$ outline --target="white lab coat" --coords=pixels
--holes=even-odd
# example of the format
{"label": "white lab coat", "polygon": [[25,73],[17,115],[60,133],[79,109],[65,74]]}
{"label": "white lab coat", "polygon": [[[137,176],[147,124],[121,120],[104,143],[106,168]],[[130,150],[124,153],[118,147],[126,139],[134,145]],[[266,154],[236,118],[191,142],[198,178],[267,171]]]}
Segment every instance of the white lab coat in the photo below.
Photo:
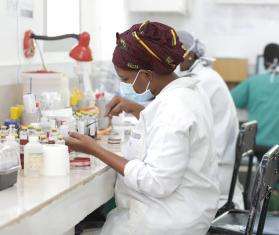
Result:
{"label": "white lab coat", "polygon": [[[213,114],[214,127],[215,141],[218,159],[219,159],[219,176],[221,196],[219,202],[219,208],[223,206],[226,202],[228,197],[232,176],[235,159],[235,150],[239,127],[236,108],[227,86],[221,76],[209,66],[204,66],[202,60],[193,66],[187,73],[178,71],[179,67],[176,71],[179,76],[184,76],[190,72],[194,77],[200,81],[199,85],[203,88],[210,101]],[[238,181],[235,189],[234,200],[236,208],[241,209],[244,207],[241,184]]]}
{"label": "white lab coat", "polygon": [[197,86],[198,81],[189,77],[187,78],[180,78],[172,82],[166,87],[161,92],[141,113],[139,121],[132,134],[123,154],[129,162],[125,165],[124,177],[118,174],[115,190],[115,196],[117,208],[110,212],[101,233],[103,235],[205,235],[216,212],[219,196],[219,187],[216,173],[218,165],[213,142],[213,123],[209,101],[205,94]]}

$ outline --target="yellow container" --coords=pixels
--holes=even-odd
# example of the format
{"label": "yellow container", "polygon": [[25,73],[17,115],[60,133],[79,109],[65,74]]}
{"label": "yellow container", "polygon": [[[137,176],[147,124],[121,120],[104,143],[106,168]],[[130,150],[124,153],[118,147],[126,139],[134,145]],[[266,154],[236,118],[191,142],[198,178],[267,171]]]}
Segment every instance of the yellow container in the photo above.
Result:
{"label": "yellow container", "polygon": [[79,100],[77,96],[73,95],[72,95],[70,99],[70,105],[72,106],[76,106],[79,102]]}
{"label": "yellow container", "polygon": [[83,98],[83,94],[80,90],[76,89],[75,88],[72,92],[70,99],[70,105],[72,106],[76,106]]}
{"label": "yellow container", "polygon": [[21,115],[20,108],[16,106],[14,106],[10,108],[10,119],[15,120],[21,119],[20,118],[20,113]]}
{"label": "yellow container", "polygon": [[24,105],[17,105],[18,109],[19,107],[19,113],[21,119],[24,109]]}

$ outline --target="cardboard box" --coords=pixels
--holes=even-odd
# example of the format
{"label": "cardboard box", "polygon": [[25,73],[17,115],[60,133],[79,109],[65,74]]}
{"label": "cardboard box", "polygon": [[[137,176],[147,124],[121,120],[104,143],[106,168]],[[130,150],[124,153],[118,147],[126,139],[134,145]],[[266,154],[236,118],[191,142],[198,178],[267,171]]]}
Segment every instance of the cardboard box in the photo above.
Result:
{"label": "cardboard box", "polygon": [[215,62],[213,63],[213,67],[223,78],[226,82],[230,82],[237,83],[247,79],[248,75],[248,61],[247,59],[229,58],[217,58]]}

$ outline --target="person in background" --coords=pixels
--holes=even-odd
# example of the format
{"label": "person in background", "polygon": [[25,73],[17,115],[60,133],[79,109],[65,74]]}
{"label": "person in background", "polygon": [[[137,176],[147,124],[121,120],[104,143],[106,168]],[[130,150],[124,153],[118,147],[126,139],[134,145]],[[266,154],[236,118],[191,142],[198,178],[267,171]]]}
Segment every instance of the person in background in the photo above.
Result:
{"label": "person in background", "polygon": [[95,141],[89,137],[71,132],[66,142],[74,150],[91,154],[103,161],[118,172],[115,188],[116,208],[110,212],[101,232],[102,235],[159,235],[163,234],[184,235],[205,235],[216,213],[219,194],[217,174],[218,169],[213,140],[213,124],[211,108],[207,97],[197,85],[198,81],[190,76],[186,79],[180,78],[173,72],[179,63],[181,63],[186,52],[178,38],[174,29],[166,25],[155,22],[146,22],[142,24],[136,24],[123,33],[117,35],[117,44],[113,54],[113,61],[117,73],[121,80],[120,86],[126,98],[135,97],[139,100],[144,101],[156,98],[146,107],[142,106],[120,97],[116,97],[107,105],[107,116],[117,115],[123,111],[131,113],[140,120],[132,132],[129,142],[123,152],[123,158],[103,148]]}
{"label": "person in background", "polygon": [[256,154],[259,160],[262,158],[263,154],[267,152],[268,149],[274,145],[279,144],[279,79],[279,72],[278,68],[279,64],[279,48],[278,44],[272,43],[266,46],[264,50],[264,64],[266,71],[265,73],[253,76],[242,82],[231,91],[232,96],[236,106],[241,109],[247,109],[248,113],[248,120],[258,120],[258,130],[256,138]]}
{"label": "person in background", "polygon": [[[235,159],[235,152],[237,137],[238,137],[239,127],[236,109],[228,88],[221,76],[214,70],[213,70],[210,65],[213,59],[205,58],[205,46],[200,41],[196,39],[189,33],[185,31],[180,32],[177,32],[180,40],[188,51],[187,55],[184,60],[176,70],[176,72],[180,77],[187,76],[187,74],[191,74],[200,81],[199,85],[203,88],[209,99],[213,113],[214,128],[214,132],[217,154],[219,161],[219,176],[221,196],[219,203],[219,209],[227,202]],[[243,210],[244,204],[242,193],[242,187],[238,181],[235,189],[234,200],[235,207]]]}

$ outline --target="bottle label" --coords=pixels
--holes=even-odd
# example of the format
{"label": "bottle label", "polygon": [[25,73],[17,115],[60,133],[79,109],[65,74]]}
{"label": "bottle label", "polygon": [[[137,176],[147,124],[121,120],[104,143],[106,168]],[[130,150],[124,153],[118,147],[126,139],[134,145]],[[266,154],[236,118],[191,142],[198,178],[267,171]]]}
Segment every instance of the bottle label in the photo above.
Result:
{"label": "bottle label", "polygon": [[28,135],[26,131],[26,133],[21,132],[20,135],[20,140],[27,140],[28,139]]}
{"label": "bottle label", "polygon": [[84,136],[85,132],[85,123],[83,121],[79,121],[78,124],[77,129],[79,134],[83,134]]}
{"label": "bottle label", "polygon": [[25,167],[24,172],[25,170],[25,175],[35,176],[40,175],[41,171],[42,171],[43,163],[43,157],[41,153],[34,153],[30,154],[29,152],[28,156],[25,156],[26,161],[25,162]]}

